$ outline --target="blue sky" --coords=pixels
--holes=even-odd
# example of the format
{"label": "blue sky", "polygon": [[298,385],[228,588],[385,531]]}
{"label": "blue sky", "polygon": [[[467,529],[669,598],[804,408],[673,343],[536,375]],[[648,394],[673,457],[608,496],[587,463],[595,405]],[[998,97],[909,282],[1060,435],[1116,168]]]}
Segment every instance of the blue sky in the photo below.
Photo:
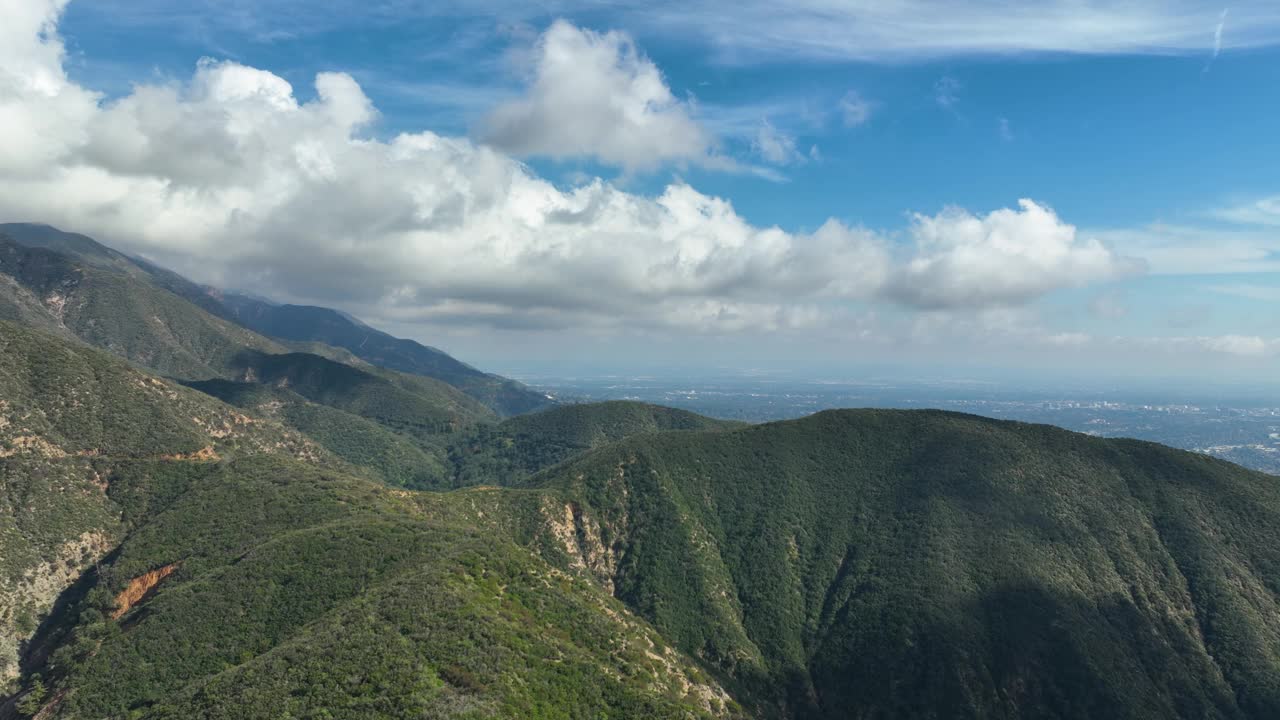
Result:
{"label": "blue sky", "polygon": [[[404,11],[402,16],[362,18],[359,12],[336,13],[331,25],[318,16],[314,32],[290,30],[291,13],[273,14],[270,0],[221,25],[203,12],[146,12],[151,0],[135,3],[72,3],[60,27],[75,57],[70,73],[94,87],[121,94],[148,77],[185,78],[200,56],[231,59],[281,75],[305,98],[316,71],[352,73],[383,114],[375,133],[423,130],[466,135],[499,100],[520,94],[523,70],[511,56],[547,25],[561,17],[600,31],[627,30],[663,73],[674,94],[696,98],[703,119],[734,150],[743,151],[763,120],[795,138],[803,151],[816,144],[823,160],[787,168],[784,191],[761,179],[706,171],[683,174],[703,190],[730,198],[755,223],[805,227],[833,215],[878,226],[900,223],[905,210],[932,211],[948,203],[974,208],[1002,207],[1019,197],[1044,198],[1076,224],[1101,227],[1197,220],[1216,207],[1274,194],[1280,146],[1275,139],[1280,90],[1280,46],[1234,50],[1213,59],[1214,33],[1220,10],[1205,4],[1202,47],[1175,54],[1080,55],[1057,52],[852,61],[741,55],[727,60],[703,40],[676,41],[646,28],[618,27],[612,14],[602,10],[522,15],[507,28],[501,15],[472,17]],[[872,105],[870,120],[856,128],[844,127],[839,103],[851,91]],[[610,174],[610,169],[589,162],[543,163],[533,165],[550,177],[573,170]],[[640,179],[635,187],[657,192],[670,177],[662,171]],[[956,85],[950,107],[938,105],[939,83],[949,78]],[[1234,32],[1228,15],[1224,37]]]}
{"label": "blue sky", "polygon": [[[91,127],[88,147],[66,153],[130,183],[163,179],[163,196],[150,204],[176,212],[175,186],[204,182],[174,175],[172,159],[133,162],[90,147],[125,115],[156,145],[176,131],[156,119],[187,111],[218,115],[228,83],[288,81],[282,106],[338,106],[316,92],[316,73],[349,75],[371,112],[308,145],[336,167],[325,182],[360,186],[362,177],[329,142],[377,144],[398,160],[396,140],[425,132],[467,145],[444,159],[415,156],[416,173],[466,179],[458,226],[472,244],[429,237],[438,187],[422,189],[410,205],[382,211],[416,218],[404,227],[365,220],[355,208],[329,221],[333,237],[300,271],[282,267],[304,244],[288,237],[299,205],[331,195],[302,195],[267,209],[235,206],[226,177],[202,187],[222,204],[187,207],[204,229],[180,244],[166,219],[127,223],[141,208],[10,201],[1,211],[89,232],[218,284],[235,284],[290,300],[335,305],[488,366],[513,371],[554,366],[567,348],[590,348],[591,366],[668,364],[829,368],[888,360],[1095,369],[1113,374],[1217,374],[1256,380],[1271,379],[1280,343],[1280,66],[1280,6],[1258,0],[1228,7],[1191,1],[1115,3],[813,0],[780,4],[545,2],[424,3],[413,0],[212,2],[37,0],[48,5],[44,43],[57,42],[68,92],[96,93],[79,121]],[[624,208],[575,236],[528,236],[526,204],[534,195],[595,218],[595,208]],[[510,162],[563,195],[506,181],[490,189],[490,162]],[[731,215],[663,200],[674,186],[732,205]],[[433,277],[446,253],[495,253],[488,274],[465,263]],[[361,290],[349,286],[388,267],[418,269]],[[385,257],[343,279],[357,245]],[[258,198],[269,193],[261,167],[234,187]],[[618,106],[638,117],[630,135],[605,128]],[[170,89],[167,105],[137,101],[140,86]],[[501,191],[506,214],[477,215]],[[763,278],[772,262],[782,264],[781,278]],[[263,120],[262,139],[284,131]],[[237,130],[226,152],[245,148]],[[598,102],[574,96],[579,82]],[[624,278],[615,265],[640,267]]]}

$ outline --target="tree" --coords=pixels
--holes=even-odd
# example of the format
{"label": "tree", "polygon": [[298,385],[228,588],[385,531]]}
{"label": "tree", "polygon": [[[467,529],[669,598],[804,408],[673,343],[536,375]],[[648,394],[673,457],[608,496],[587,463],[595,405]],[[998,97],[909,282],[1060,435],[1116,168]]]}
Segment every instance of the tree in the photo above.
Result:
{"label": "tree", "polygon": [[33,717],[42,709],[47,691],[40,674],[32,675],[31,687],[18,703],[17,708],[22,715],[29,717]]}

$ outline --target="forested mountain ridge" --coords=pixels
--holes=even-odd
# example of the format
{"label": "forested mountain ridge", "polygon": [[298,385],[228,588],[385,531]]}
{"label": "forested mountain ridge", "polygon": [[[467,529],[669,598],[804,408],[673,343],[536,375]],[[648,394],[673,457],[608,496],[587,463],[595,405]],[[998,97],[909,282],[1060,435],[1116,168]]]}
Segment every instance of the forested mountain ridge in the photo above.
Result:
{"label": "forested mountain ridge", "polygon": [[441,717],[628,717],[703,718],[739,716],[737,706],[709,676],[590,580],[548,562],[511,541],[436,512],[428,519],[408,493],[353,476],[320,446],[270,420],[241,413],[201,393],[164,381],[99,350],[6,323],[0,325],[0,559],[0,618],[6,640],[0,665],[8,691],[20,677],[23,690],[0,705],[0,717],[245,717],[406,715]]}
{"label": "forested mountain ridge", "polygon": [[601,403],[569,405],[508,419],[496,425],[478,423],[453,439],[448,448],[449,459],[453,467],[454,485],[461,486],[482,484],[519,485],[536,473],[591,449],[634,436],[663,432],[702,431],[723,431],[745,427],[743,423],[710,419],[687,411],[635,402],[614,401]]}
{"label": "forested mountain ridge", "polygon": [[597,576],[681,649],[719,669],[741,698],[784,707],[795,717],[1280,717],[1280,487],[1273,477],[1205,457],[1137,441],[1104,440],[1056,429],[932,411],[829,411],[801,420],[724,433],[645,436],[595,450],[534,480],[573,499],[578,526],[598,536]]}
{"label": "forested mountain ridge", "polygon": [[[124,255],[88,237],[35,223],[0,223],[0,317],[20,318],[17,310],[5,310],[6,305],[18,305],[13,292],[5,293],[4,275],[12,276],[43,302],[51,319],[41,318],[48,327],[63,325],[81,338],[165,374],[193,381],[226,375],[227,362],[244,348],[274,353],[303,351],[348,364],[361,362],[399,372],[426,377],[457,388],[503,416],[550,407],[552,400],[511,380],[477,370],[436,349],[385,334],[336,311],[324,308],[279,305],[198,285],[167,269]],[[20,319],[31,321],[31,313],[24,311]]]}
{"label": "forested mountain ridge", "polygon": [[270,303],[240,294],[223,293],[218,296],[236,321],[265,335],[299,341],[314,341],[345,349],[374,365],[402,372],[436,378],[457,387],[502,415],[517,415],[548,407],[553,404],[547,396],[508,379],[481,371],[452,357],[440,350],[409,340],[396,338],[332,309],[317,307]]}
{"label": "forested mountain ridge", "polygon": [[331,406],[313,402],[286,387],[219,380],[187,383],[191,387],[259,416],[275,419],[309,437],[338,457],[366,470],[389,486],[417,489],[439,489],[452,487],[453,483],[444,454],[402,435],[375,421]]}
{"label": "forested mountain ridge", "polygon": [[[440,379],[379,368],[342,349],[310,342],[269,338],[227,319],[233,315],[206,289],[168,271],[128,257],[89,238],[40,225],[12,224],[0,226],[0,316],[108,350],[141,366],[189,383],[244,381],[287,388],[311,401],[305,409],[294,402],[278,419],[324,436],[348,458],[394,460],[395,470],[363,465],[376,475],[415,487],[453,487],[446,448],[449,436],[477,424],[497,419],[484,404]],[[395,433],[392,437],[361,424],[361,419],[376,422]],[[28,244],[13,240],[13,233]]]}
{"label": "forested mountain ridge", "polygon": [[268,352],[285,352],[287,347],[212,315],[134,273],[42,247],[27,247],[0,233],[0,273],[15,281],[10,287],[14,293],[23,292],[36,299],[45,312],[41,316],[44,326],[60,327],[87,342],[166,375],[192,379],[215,377],[224,372],[231,359],[247,348]]}
{"label": "forested mountain ridge", "polygon": [[125,534],[128,519],[108,494],[109,477],[122,464],[197,465],[244,453],[284,455],[308,462],[326,459],[327,453],[312,441],[275,423],[258,421],[198,393],[142,372],[123,361],[83,345],[0,321],[0,500],[0,667],[0,683],[7,684],[17,677],[19,642],[32,634],[57,597],[80,573],[106,555]]}
{"label": "forested mountain ridge", "polygon": [[[346,474],[318,442],[305,454],[204,449],[198,434],[156,457],[146,452],[93,479],[117,511],[83,510],[106,534],[27,542],[33,558],[62,546],[86,563],[111,555],[36,638],[28,670],[42,669],[62,697],[49,711],[60,717],[233,715],[270,697],[263,713],[341,708],[336,717],[430,707],[443,716],[557,717],[576,708],[644,708],[640,714],[724,713],[777,718],[918,717],[1268,717],[1280,705],[1277,583],[1280,494],[1272,478],[1207,458],[1145,443],[1102,440],[1050,428],[937,412],[843,411],[744,429],[640,404],[556,409],[540,431],[548,438],[597,439],[603,427],[656,428],[582,451],[507,489],[489,487],[441,493],[386,490]],[[429,628],[486,627],[487,647],[508,648],[488,659]],[[552,672],[522,655],[556,641],[581,660]],[[150,571],[171,573],[118,616],[122,594]],[[614,663],[648,665],[640,685],[608,685]],[[455,609],[505,587],[491,613],[457,615]],[[368,669],[353,686],[333,681],[334,664]],[[556,701],[538,705],[521,687],[559,687]],[[287,558],[314,557],[327,569],[321,577]],[[173,643],[197,637],[206,649],[193,656]],[[291,431],[249,414],[247,427]],[[541,415],[518,419],[531,437]],[[76,348],[33,331],[28,339]],[[22,452],[43,452],[38,441],[22,440]],[[557,599],[542,595],[558,572]],[[283,584],[304,593],[253,590]],[[144,425],[128,437],[153,435]]]}

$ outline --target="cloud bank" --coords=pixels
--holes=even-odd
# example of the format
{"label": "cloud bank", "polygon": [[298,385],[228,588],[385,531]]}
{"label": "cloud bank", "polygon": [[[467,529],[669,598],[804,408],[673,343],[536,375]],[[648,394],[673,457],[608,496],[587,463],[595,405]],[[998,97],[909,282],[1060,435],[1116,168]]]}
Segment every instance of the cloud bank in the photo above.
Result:
{"label": "cloud bank", "polygon": [[[316,75],[316,98],[302,103],[289,82],[270,72],[229,61],[201,60],[186,83],[138,85],[129,95],[109,101],[68,79],[55,23],[65,0],[0,0],[0,137],[0,218],[47,222],[94,235],[210,282],[292,299],[334,304],[368,316],[416,322],[532,328],[671,328],[701,332],[767,331],[818,326],[839,315],[842,304],[890,302],[923,309],[1016,306],[1056,289],[1112,278],[1135,268],[1031,200],[981,217],[954,208],[935,216],[917,215],[905,240],[831,220],[809,233],[753,226],[727,202],[678,181],[654,197],[632,194],[600,179],[561,189],[497,148],[423,131],[380,140],[368,131],[379,115],[354,78],[341,72]],[[627,167],[644,167],[646,162],[697,157],[708,146],[682,105],[671,98],[657,71],[622,34],[595,34],[558,22],[543,36],[529,97],[494,111],[491,140],[514,153],[585,155]],[[582,124],[562,129],[556,100],[564,86],[584,95],[571,110]]]}

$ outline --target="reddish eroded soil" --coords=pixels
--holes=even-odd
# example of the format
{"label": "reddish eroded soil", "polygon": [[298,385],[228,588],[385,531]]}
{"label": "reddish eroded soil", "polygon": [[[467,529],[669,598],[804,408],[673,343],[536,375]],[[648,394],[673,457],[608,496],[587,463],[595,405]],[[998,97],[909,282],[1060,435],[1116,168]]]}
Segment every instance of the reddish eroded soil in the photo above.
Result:
{"label": "reddish eroded soil", "polygon": [[116,598],[117,609],[112,613],[112,619],[118,619],[153,592],[162,581],[178,569],[178,565],[174,563],[148,572],[131,580],[128,585]]}

